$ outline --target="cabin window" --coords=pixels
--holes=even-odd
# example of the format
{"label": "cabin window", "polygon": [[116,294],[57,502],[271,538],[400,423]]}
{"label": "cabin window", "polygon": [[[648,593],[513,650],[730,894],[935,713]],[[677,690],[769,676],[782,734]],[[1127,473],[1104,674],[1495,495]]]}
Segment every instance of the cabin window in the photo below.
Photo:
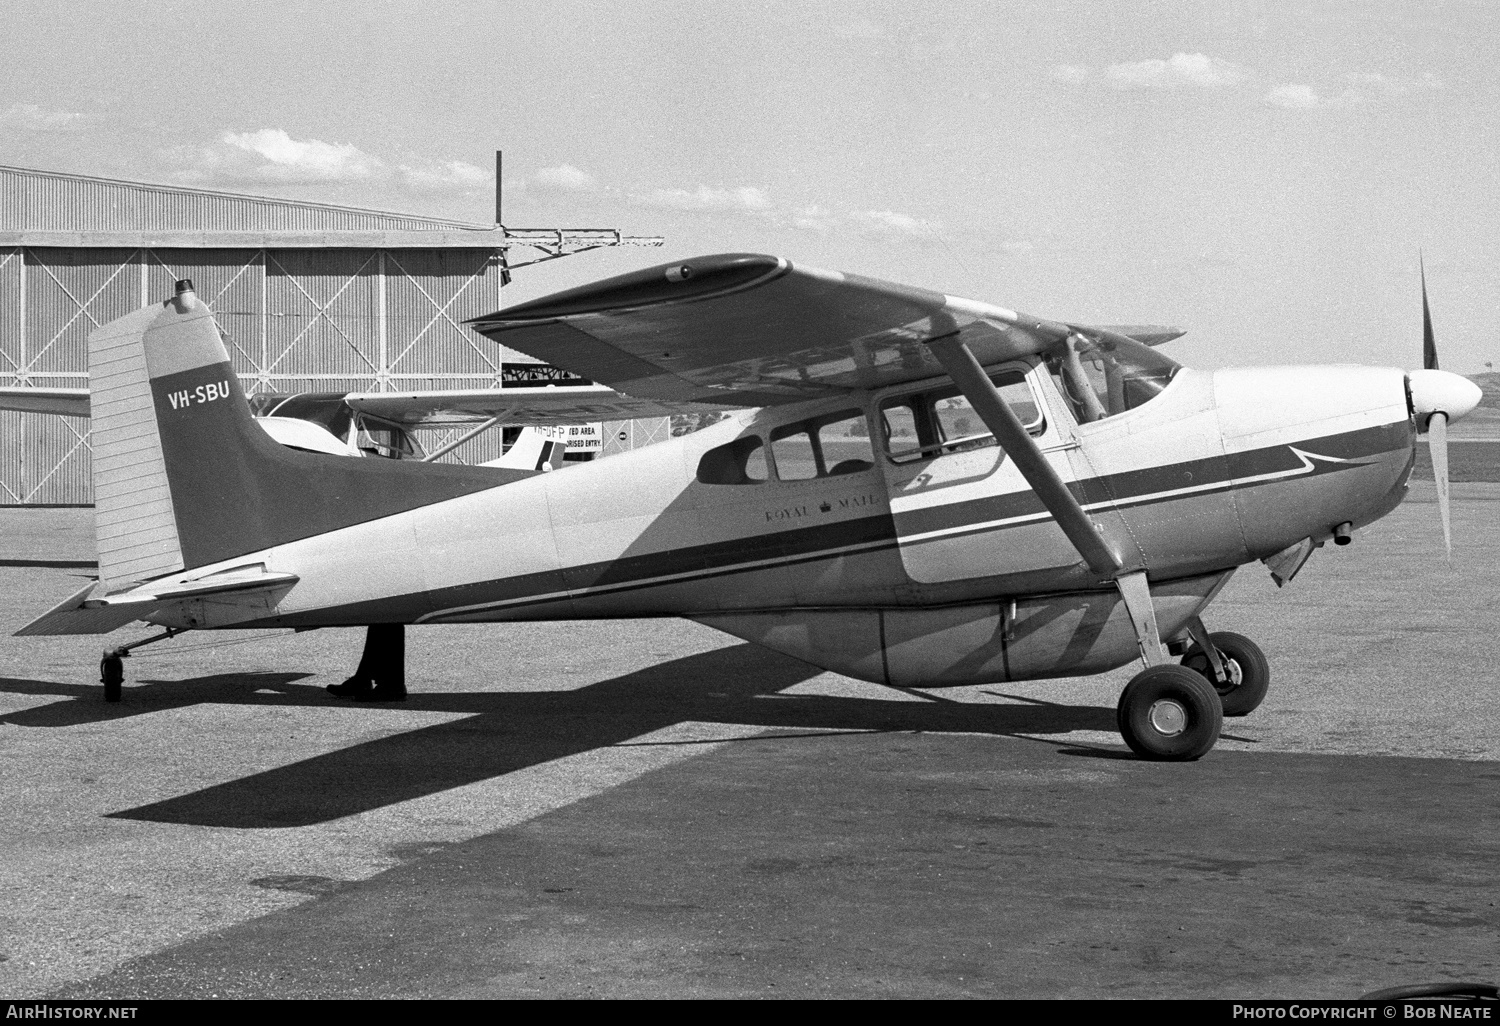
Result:
{"label": "cabin window", "polygon": [[[873,469],[874,458],[867,420],[862,410],[845,410],[775,428],[770,435],[770,449],[777,480],[795,481],[857,473]],[[758,436],[748,436],[708,451],[700,458],[697,481],[708,484],[745,484],[762,482],[773,476],[769,471],[766,449]]]}
{"label": "cabin window", "polygon": [[1080,423],[1090,423],[1137,408],[1156,396],[1168,385],[1181,365],[1143,344],[1127,338],[1094,339],[1075,334],[1049,352],[1046,359],[1048,370]]}
{"label": "cabin window", "polygon": [[773,456],[778,479],[782,481],[804,480],[859,472],[873,468],[873,455],[865,416],[861,410],[846,410],[774,429],[771,436]]}
{"label": "cabin window", "polygon": [[840,476],[874,469],[874,456],[868,421],[863,411],[855,410],[843,412],[821,419],[816,430],[825,464],[827,476]]}
{"label": "cabin window", "polygon": [[697,474],[697,481],[707,484],[738,485],[760,483],[767,480],[768,474],[764,447],[759,437],[750,435],[710,450],[701,457]]}
{"label": "cabin window", "polygon": [[[945,388],[888,399],[882,404],[881,411],[887,453],[892,462],[901,463],[933,458],[938,455],[997,445],[995,440],[966,397],[953,385]],[[1012,412],[1031,434],[1041,434],[1045,429],[1045,419],[1029,385],[1021,371],[1010,370],[991,375],[991,380]]]}

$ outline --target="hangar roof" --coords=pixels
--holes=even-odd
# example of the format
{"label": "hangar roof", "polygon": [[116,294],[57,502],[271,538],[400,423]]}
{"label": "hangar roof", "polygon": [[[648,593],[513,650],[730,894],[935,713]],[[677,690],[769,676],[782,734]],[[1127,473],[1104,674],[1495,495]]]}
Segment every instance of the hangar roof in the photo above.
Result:
{"label": "hangar roof", "polygon": [[660,245],[660,240],[629,240],[613,229],[504,229],[499,226],[294,200],[117,180],[0,165],[0,246],[243,248],[466,248],[507,249],[516,245],[550,249],[627,244]]}

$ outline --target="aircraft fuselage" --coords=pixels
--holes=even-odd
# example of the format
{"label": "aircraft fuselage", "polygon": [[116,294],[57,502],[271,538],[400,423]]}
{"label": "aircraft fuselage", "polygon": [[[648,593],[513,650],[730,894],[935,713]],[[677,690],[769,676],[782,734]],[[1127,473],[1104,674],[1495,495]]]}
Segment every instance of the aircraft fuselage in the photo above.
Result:
{"label": "aircraft fuselage", "polygon": [[[249,617],[231,605],[154,618],[168,626],[303,627],[379,622],[444,623],[674,615],[688,617],[841,672],[887,683],[951,684],[1094,672],[1121,665],[1137,655],[1135,637],[1112,583],[1089,570],[998,446],[989,443],[893,462],[881,414],[905,387],[746,412],[687,437],[460,496],[192,570],[191,577],[252,563],[302,578],[269,616]],[[1376,519],[1400,502],[1414,457],[1414,432],[1400,369],[1304,367],[1182,371],[1149,403],[1092,423],[1080,423],[1042,363],[1019,363],[1041,419],[1034,433],[1040,449],[1124,562],[1147,570],[1164,638],[1200,612],[1235,567]],[[774,435],[845,410],[863,414],[874,459],[835,474],[820,455],[816,473],[723,483],[703,480],[704,455],[753,436],[775,452]]]}

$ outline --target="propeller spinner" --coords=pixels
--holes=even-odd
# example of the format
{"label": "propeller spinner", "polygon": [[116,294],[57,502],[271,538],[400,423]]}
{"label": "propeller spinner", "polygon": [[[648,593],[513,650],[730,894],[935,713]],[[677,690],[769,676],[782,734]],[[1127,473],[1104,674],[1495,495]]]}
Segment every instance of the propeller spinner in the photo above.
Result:
{"label": "propeller spinner", "polygon": [[1467,378],[1438,369],[1438,360],[1425,283],[1425,266],[1422,266],[1423,344],[1423,370],[1409,372],[1407,376],[1412,408],[1418,431],[1427,433],[1437,489],[1439,508],[1446,548],[1451,557],[1451,529],[1447,443],[1447,424],[1461,418],[1477,406],[1483,396],[1480,388]]}

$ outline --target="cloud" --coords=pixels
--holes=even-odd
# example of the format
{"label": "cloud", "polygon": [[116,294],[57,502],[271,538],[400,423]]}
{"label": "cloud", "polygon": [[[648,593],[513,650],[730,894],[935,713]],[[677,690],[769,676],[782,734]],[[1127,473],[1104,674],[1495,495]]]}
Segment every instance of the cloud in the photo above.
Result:
{"label": "cloud", "polygon": [[[326,143],[316,139],[296,140],[282,129],[262,129],[254,132],[240,133],[226,132],[220,138],[222,146],[246,155],[255,173],[264,180],[291,182],[357,181],[383,177],[386,172],[385,163],[350,144]],[[233,162],[237,155],[232,153],[225,155]]]}
{"label": "cloud", "polygon": [[700,184],[694,191],[677,188],[659,188],[646,193],[632,195],[631,200],[642,205],[694,211],[733,212],[768,212],[774,207],[764,190],[753,187],[715,188]]}
{"label": "cloud", "polygon": [[794,206],[777,203],[766,189],[749,185],[697,185],[693,188],[663,186],[631,189],[602,182],[590,173],[568,163],[504,181],[507,194],[534,194],[540,199],[549,194],[568,193],[570,203],[582,198],[595,203],[619,203],[633,206],[758,219],[783,228],[833,235],[850,234],[888,239],[929,241],[937,238],[937,225],[919,218],[891,209],[858,209],[849,204],[825,205],[817,202]]}
{"label": "cloud", "polygon": [[783,227],[829,235],[836,235],[853,233],[875,238],[930,242],[939,238],[939,227],[933,223],[898,211],[841,207],[836,209],[818,204],[809,204],[783,211],[772,211],[773,220]]}
{"label": "cloud", "polygon": [[31,132],[66,132],[79,130],[85,127],[86,114],[45,108],[32,104],[14,104],[0,112],[0,125],[12,127]]}
{"label": "cloud", "polygon": [[855,210],[848,213],[849,220],[866,234],[894,236],[920,237],[931,237],[934,233],[934,226],[925,221],[906,214],[888,210]]}
{"label": "cloud", "polygon": [[1317,107],[1322,102],[1314,89],[1306,84],[1289,84],[1276,87],[1265,96],[1266,103],[1290,109],[1307,109]]}
{"label": "cloud", "polygon": [[1363,97],[1399,97],[1415,92],[1443,89],[1443,83],[1431,73],[1425,73],[1418,78],[1392,78],[1379,73],[1349,73],[1344,76],[1347,86],[1346,92],[1353,92]]}
{"label": "cloud", "polygon": [[432,191],[440,191],[454,188],[461,189],[476,189],[489,187],[493,181],[492,174],[474,165],[461,161],[449,161],[432,164],[426,167],[401,165],[396,171],[413,188]]}
{"label": "cloud", "polygon": [[812,204],[796,208],[788,214],[788,226],[800,230],[827,232],[837,226],[837,215],[831,210],[816,204]]}
{"label": "cloud", "polygon": [[533,175],[531,181],[541,188],[572,192],[587,192],[596,191],[599,187],[594,176],[570,164],[566,163],[554,168],[543,168]]}
{"label": "cloud", "polygon": [[267,128],[248,132],[226,131],[213,143],[173,147],[160,152],[161,159],[172,165],[177,179],[194,184],[335,184],[356,183],[403,186],[422,191],[472,190],[487,186],[492,179],[484,169],[462,161],[391,162],[348,143],[330,143],[315,139],[295,139],[282,129]]}
{"label": "cloud", "polygon": [[1429,72],[1415,79],[1392,77],[1379,73],[1353,72],[1340,76],[1332,91],[1321,95],[1313,86],[1297,83],[1279,86],[1271,90],[1264,98],[1267,103],[1289,109],[1321,109],[1345,107],[1400,98],[1416,93],[1443,89],[1443,83]]}
{"label": "cloud", "polygon": [[1235,85],[1245,79],[1245,73],[1235,65],[1198,53],[1193,54],[1177,53],[1167,60],[1153,59],[1138,62],[1109,65],[1104,71],[1104,79],[1109,86],[1120,90],[1143,89],[1210,88]]}

